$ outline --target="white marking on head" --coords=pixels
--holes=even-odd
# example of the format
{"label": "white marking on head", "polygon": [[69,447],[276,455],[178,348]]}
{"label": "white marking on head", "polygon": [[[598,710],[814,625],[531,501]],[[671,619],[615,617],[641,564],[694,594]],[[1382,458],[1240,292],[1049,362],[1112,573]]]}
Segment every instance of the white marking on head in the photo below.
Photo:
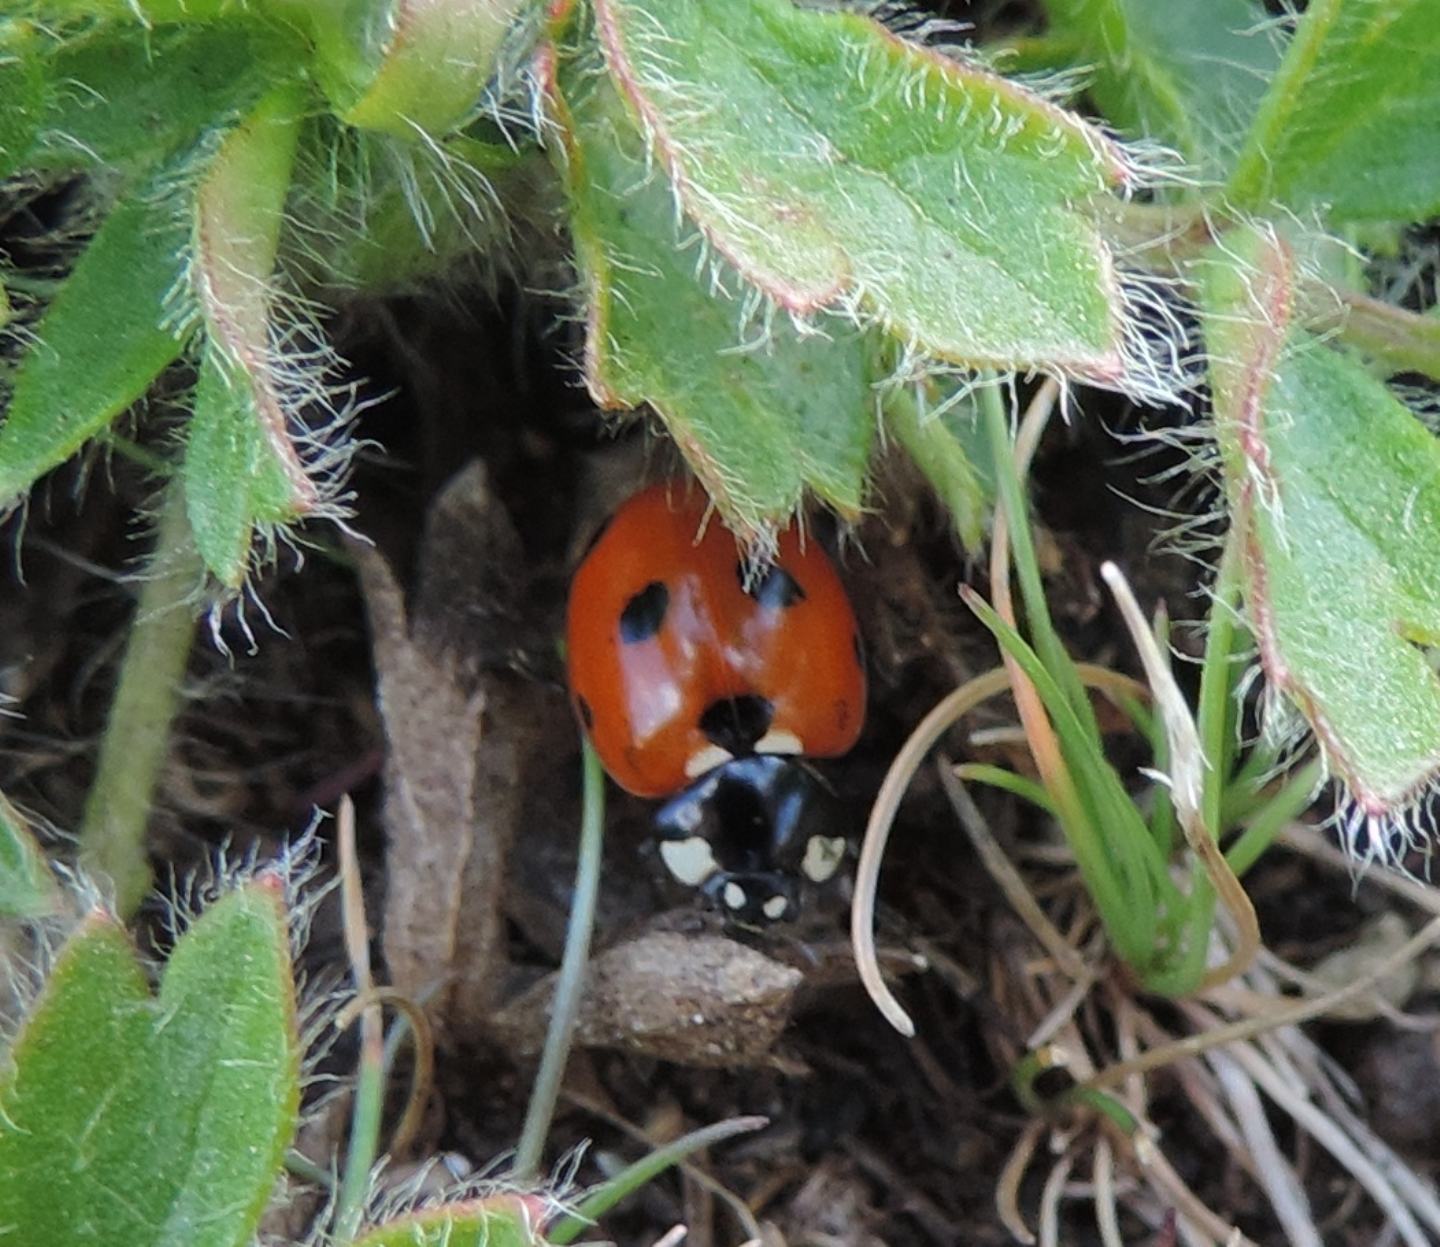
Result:
{"label": "white marking on head", "polygon": [[733,756],[730,752],[717,745],[709,744],[697,751],[687,759],[684,770],[687,778],[694,779],[731,760]]}
{"label": "white marking on head", "polygon": [[722,896],[727,907],[733,910],[741,910],[747,903],[747,897],[742,885],[732,881],[725,884]]}
{"label": "white marking on head", "polygon": [[773,728],[756,741],[753,748],[757,754],[803,755],[804,751],[803,743],[794,733]]}
{"label": "white marking on head", "polygon": [[680,882],[689,886],[698,886],[707,880],[718,868],[710,844],[703,837],[695,836],[679,840],[662,840],[659,845],[660,855],[670,873]]}
{"label": "white marking on head", "polygon": [[806,877],[816,883],[823,883],[834,875],[845,855],[847,841],[842,837],[817,836],[809,838],[801,868]]}
{"label": "white marking on head", "polygon": [[788,901],[786,897],[777,894],[766,900],[761,907],[765,917],[773,921],[778,920],[784,916],[788,909]]}

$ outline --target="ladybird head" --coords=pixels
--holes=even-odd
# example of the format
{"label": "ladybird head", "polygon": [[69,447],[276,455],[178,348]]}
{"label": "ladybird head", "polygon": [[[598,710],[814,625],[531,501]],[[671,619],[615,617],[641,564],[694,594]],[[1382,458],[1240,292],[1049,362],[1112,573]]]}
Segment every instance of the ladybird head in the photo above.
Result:
{"label": "ladybird head", "polygon": [[790,757],[760,754],[733,759],[713,768],[659,808],[655,822],[660,854],[671,874],[682,883],[700,889],[731,919],[749,926],[794,919],[799,913],[801,888],[807,883],[822,884],[834,875],[844,857],[846,841],[838,831],[840,810],[805,765]]}

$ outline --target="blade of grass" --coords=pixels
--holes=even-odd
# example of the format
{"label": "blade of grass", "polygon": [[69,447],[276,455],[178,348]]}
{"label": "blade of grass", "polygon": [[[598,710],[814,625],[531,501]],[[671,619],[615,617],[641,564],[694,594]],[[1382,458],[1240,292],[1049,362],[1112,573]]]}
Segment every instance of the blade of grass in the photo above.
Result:
{"label": "blade of grass", "polygon": [[575,1210],[546,1232],[546,1241],[558,1247],[571,1243],[601,1215],[665,1170],[701,1150],[741,1134],[761,1129],[768,1124],[768,1118],[754,1116],[735,1118],[696,1130],[638,1160],[586,1196]]}
{"label": "blade of grass", "polygon": [[1237,876],[1243,875],[1295,819],[1312,804],[1318,786],[1324,779],[1324,765],[1317,759],[1295,774],[1249,818],[1248,824],[1226,853],[1227,860]]}
{"label": "blade of grass", "polygon": [[351,1124],[346,1157],[333,1216],[337,1242],[348,1245],[359,1233],[378,1149],[384,1093],[384,1038],[380,1006],[375,1002],[369,952],[369,936],[355,842],[354,807],[348,795],[339,804],[337,823],[344,939],[357,1000],[362,1002],[360,1054],[351,1113]]}
{"label": "blade of grass", "polygon": [[582,996],[597,898],[602,853],[604,809],[604,772],[588,738],[582,740],[583,804],[577,872],[563,955],[541,1060],[532,1089],[514,1165],[514,1181],[523,1184],[533,1182],[538,1176],[545,1140],[552,1122]]}

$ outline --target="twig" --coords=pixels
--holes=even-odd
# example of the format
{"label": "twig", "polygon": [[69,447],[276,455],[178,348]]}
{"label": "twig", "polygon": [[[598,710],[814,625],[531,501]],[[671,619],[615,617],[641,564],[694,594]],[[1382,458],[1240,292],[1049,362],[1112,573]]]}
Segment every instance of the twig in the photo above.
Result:
{"label": "twig", "polygon": [[[1302,855],[1323,863],[1353,878],[1356,870],[1354,858],[1324,840],[1320,833],[1308,824],[1293,823],[1280,833],[1279,842]],[[1371,870],[1364,875],[1364,882],[1372,883],[1406,899],[1418,907],[1434,915],[1440,915],[1440,890],[1390,870]]]}
{"label": "twig", "polygon": [[982,864],[1004,894],[1010,905],[1062,971],[1077,983],[1087,986],[1095,980],[1095,973],[1048,918],[1021,875],[997,842],[986,821],[965,787],[955,775],[953,763],[941,757],[937,762],[937,770],[946,795],[981,859]]}
{"label": "twig", "polygon": [[[392,1156],[403,1153],[418,1131],[433,1081],[434,1067],[434,1035],[429,1019],[420,1005],[394,988],[377,986],[364,996],[358,995],[336,1016],[335,1025],[339,1028],[348,1027],[356,1015],[371,1004],[390,1005],[398,1011],[408,1025],[414,1037],[414,1065],[406,1108],[392,1136],[389,1152]],[[387,1041],[386,1050],[388,1054],[390,1046]]]}

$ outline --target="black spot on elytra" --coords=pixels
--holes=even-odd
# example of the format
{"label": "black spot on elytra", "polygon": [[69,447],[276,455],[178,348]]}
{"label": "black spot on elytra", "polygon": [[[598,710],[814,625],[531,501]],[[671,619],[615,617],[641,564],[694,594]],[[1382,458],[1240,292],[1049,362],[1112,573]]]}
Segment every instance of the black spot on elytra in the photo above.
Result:
{"label": "black spot on elytra", "polygon": [[782,567],[774,564],[757,576],[748,574],[746,564],[742,561],[736,564],[737,577],[743,590],[764,609],[781,609],[793,606],[806,599],[806,594],[796,579]]}
{"label": "black spot on elytra", "polygon": [[576,710],[587,732],[593,730],[594,722],[593,710],[587,700],[582,696],[577,695],[575,699]]}
{"label": "black spot on elytra", "polygon": [[768,732],[774,713],[773,703],[763,697],[756,695],[742,695],[715,701],[705,710],[699,721],[699,727],[708,740],[737,757],[751,752],[755,743]]}
{"label": "black spot on elytra", "polygon": [[661,581],[652,581],[628,601],[621,615],[620,624],[620,637],[624,644],[635,644],[648,640],[660,631],[669,603],[669,592]]}

